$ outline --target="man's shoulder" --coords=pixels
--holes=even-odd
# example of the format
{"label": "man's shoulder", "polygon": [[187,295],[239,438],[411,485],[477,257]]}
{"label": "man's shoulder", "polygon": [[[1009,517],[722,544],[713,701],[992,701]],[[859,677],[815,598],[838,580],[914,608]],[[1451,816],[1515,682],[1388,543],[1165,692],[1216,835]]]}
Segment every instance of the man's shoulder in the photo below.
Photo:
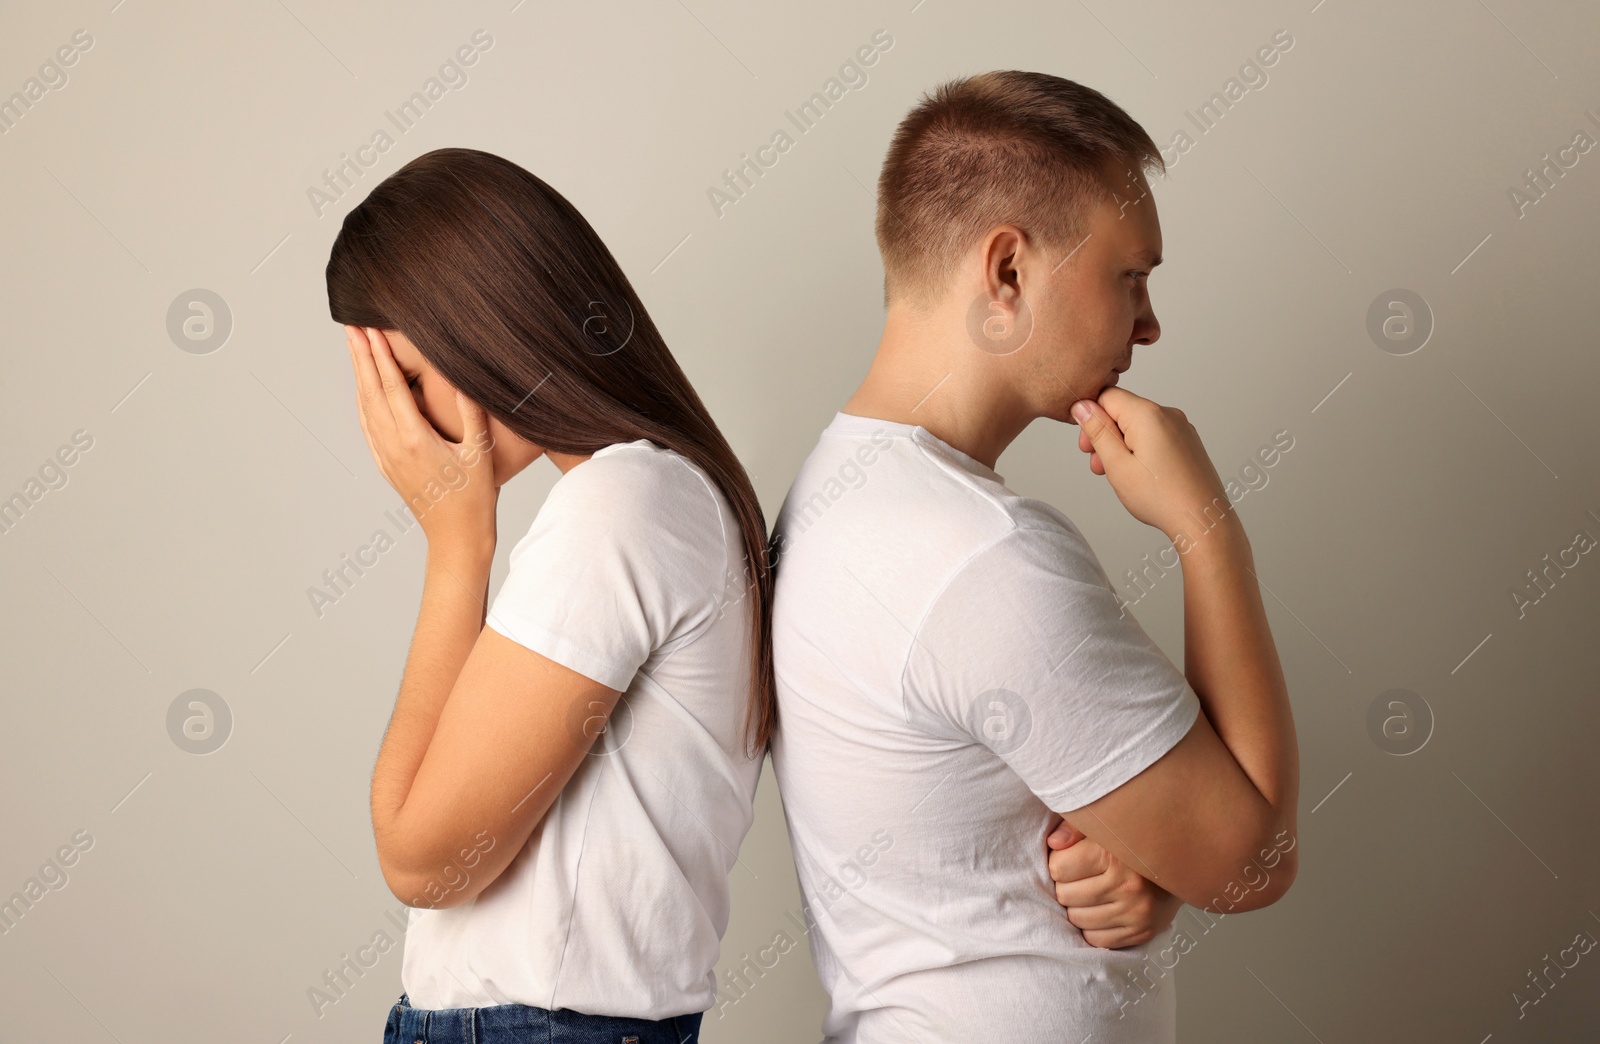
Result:
{"label": "man's shoulder", "polygon": [[1034,520],[1036,512],[1020,497],[1001,483],[971,472],[941,456],[936,449],[905,435],[892,432],[825,431],[797,474],[784,499],[775,528],[792,539],[812,529],[827,516],[840,539],[853,539],[848,532],[864,528],[888,535],[914,527],[925,530],[931,526],[947,539],[963,537],[979,545],[1012,525],[1011,518],[1019,509],[1029,525],[1054,523]]}
{"label": "man's shoulder", "polygon": [[1110,585],[1098,557],[1080,529],[1064,512],[1050,504],[1033,498],[1014,496],[1005,504],[1009,525],[972,552],[961,571],[990,575],[1003,587],[1019,584],[1043,582],[1051,583],[1062,578],[1105,586]]}

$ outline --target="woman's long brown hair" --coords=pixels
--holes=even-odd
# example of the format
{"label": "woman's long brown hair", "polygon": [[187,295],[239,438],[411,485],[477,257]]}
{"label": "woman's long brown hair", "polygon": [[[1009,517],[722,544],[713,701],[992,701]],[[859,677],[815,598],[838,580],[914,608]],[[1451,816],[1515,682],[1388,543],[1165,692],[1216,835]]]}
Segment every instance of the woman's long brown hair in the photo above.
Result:
{"label": "woman's long brown hair", "polygon": [[771,736],[776,714],[771,635],[772,572],[764,517],[748,476],[670,352],[620,266],[588,222],[563,196],[530,172],[501,157],[473,149],[443,148],[416,157],[377,186],[344,220],[325,270],[330,309],[335,322],[401,331],[445,379],[519,436],[547,450],[579,455],[642,438],[674,451],[703,468],[725,496],[741,526],[746,566],[737,603],[753,593],[751,691],[744,736],[750,754],[759,755]]}

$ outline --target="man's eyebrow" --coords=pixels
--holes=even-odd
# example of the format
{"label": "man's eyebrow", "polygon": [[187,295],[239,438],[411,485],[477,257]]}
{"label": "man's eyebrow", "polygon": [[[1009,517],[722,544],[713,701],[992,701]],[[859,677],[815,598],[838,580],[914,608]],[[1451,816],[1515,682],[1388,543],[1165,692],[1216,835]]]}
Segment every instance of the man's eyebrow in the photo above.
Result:
{"label": "man's eyebrow", "polygon": [[1153,268],[1163,263],[1164,258],[1151,249],[1147,249],[1136,253],[1130,259],[1137,261],[1141,261]]}

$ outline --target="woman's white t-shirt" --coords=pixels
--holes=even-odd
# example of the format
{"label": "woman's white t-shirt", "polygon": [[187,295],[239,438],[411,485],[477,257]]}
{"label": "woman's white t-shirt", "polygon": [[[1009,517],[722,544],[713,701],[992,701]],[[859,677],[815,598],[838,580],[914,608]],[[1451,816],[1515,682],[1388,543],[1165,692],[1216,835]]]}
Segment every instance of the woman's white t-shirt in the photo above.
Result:
{"label": "woman's white t-shirt", "polygon": [[724,497],[703,470],[679,454],[643,439],[606,446],[562,475],[509,559],[509,572],[487,615],[487,624],[503,635],[623,694],[602,734],[513,862],[476,899],[449,909],[411,909],[401,976],[411,1006],[430,1009],[517,1003],[595,1014],[657,1019],[707,1010],[716,999],[715,966],[729,915],[728,876],[751,820],[761,761],[744,754],[743,729],[749,696],[750,636],[742,532]]}

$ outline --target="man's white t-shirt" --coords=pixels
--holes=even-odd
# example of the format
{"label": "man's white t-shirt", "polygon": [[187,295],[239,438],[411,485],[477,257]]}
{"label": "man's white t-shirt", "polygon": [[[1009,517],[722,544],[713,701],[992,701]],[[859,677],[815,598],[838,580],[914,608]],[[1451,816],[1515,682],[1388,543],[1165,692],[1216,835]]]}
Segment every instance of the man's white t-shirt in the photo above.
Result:
{"label": "man's white t-shirt", "polygon": [[737,519],[707,473],[679,454],[643,439],[606,446],[558,478],[528,531],[510,553],[508,574],[488,612],[486,624],[505,636],[623,694],[605,730],[512,863],[475,900],[447,909],[410,910],[401,977],[412,1007],[431,1009],[516,1003],[595,1014],[658,1019],[708,1010],[716,995],[714,970],[729,915],[729,873],[751,821],[761,762],[744,753],[743,730],[750,689],[749,598],[743,597],[744,545]]}
{"label": "man's white t-shirt", "polygon": [[1078,528],[1058,509],[1008,490],[1001,475],[918,426],[837,413],[791,487],[777,523],[774,649],[780,709],[772,753],[797,865],[813,959],[832,1004],[823,1028],[829,1042],[1159,1043],[1175,1041],[1175,995],[1170,975],[1142,988],[1128,978],[1164,940],[1114,951],[1090,946],[1055,899],[1045,841],[1057,812],[1074,810],[1119,787],[1175,745],[1196,721],[1201,705],[1185,678],[1120,604],[1108,578]]}

